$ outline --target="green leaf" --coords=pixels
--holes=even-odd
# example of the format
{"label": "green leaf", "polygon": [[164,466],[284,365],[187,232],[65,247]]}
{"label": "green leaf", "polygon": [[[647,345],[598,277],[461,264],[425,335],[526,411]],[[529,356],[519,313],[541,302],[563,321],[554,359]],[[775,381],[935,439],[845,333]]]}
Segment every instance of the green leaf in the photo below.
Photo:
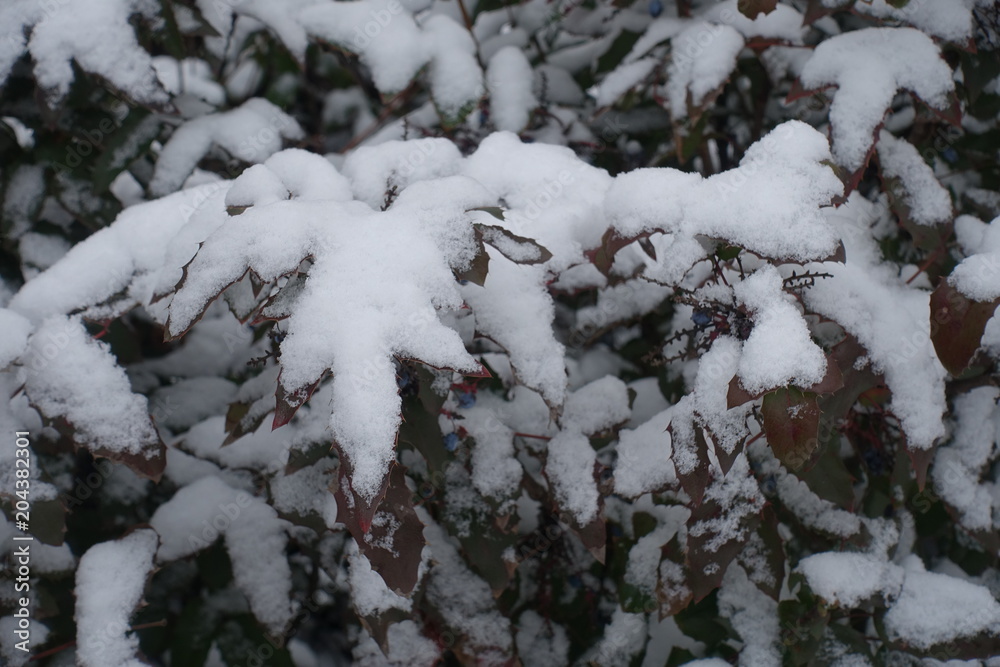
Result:
{"label": "green leaf", "polygon": [[716,256],[721,260],[726,261],[734,259],[739,256],[740,252],[742,252],[742,247],[731,245],[720,245],[715,252]]}
{"label": "green leaf", "polygon": [[[229,667],[244,667],[250,664],[261,664],[270,667],[294,667],[290,654],[283,644],[283,638],[275,638],[266,636],[250,615],[242,615],[224,622],[216,638],[216,643],[224,663]],[[176,663],[180,664],[201,664],[199,663]]]}
{"label": "green leaf", "polygon": [[605,53],[598,59],[596,71],[598,73],[609,72],[617,67],[631,51],[633,47],[643,33],[626,30],[622,30]]}
{"label": "green leaf", "polygon": [[179,617],[173,633],[173,640],[170,647],[171,659],[174,664],[193,665],[200,665],[204,664],[213,642],[218,625],[218,615],[209,610],[202,600],[196,599],[187,604]]}
{"label": "green leaf", "polygon": [[476,211],[481,211],[487,213],[497,219],[497,220],[504,221],[505,219],[502,208],[498,206],[489,206],[487,207],[478,207],[466,210],[467,212]]}

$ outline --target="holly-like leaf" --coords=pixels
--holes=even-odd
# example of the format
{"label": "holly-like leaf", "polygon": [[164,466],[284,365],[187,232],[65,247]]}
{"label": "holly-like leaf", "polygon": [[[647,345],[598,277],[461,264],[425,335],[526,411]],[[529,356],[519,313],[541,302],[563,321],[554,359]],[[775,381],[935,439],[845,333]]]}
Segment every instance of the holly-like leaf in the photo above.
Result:
{"label": "holly-like leaf", "polygon": [[599,246],[586,252],[587,257],[603,275],[609,276],[616,254],[622,249],[638,239],[647,237],[651,234],[646,233],[639,236],[628,238],[618,235],[614,229],[609,229],[603,236]]}
{"label": "holly-like leaf", "polygon": [[361,551],[370,561],[372,569],[382,577],[389,589],[401,595],[409,595],[417,585],[419,567],[424,544],[423,527],[413,508],[411,491],[407,488],[402,467],[394,463],[385,480],[382,492],[374,503],[369,503],[351,488],[352,469],[351,462],[342,454],[337,488],[335,493],[338,509],[338,521],[343,522],[355,539]]}
{"label": "holly-like leaf", "polygon": [[1000,301],[1000,298],[985,302],[972,301],[966,297],[946,280],[943,280],[931,295],[930,299],[931,317],[931,338],[938,356],[945,368],[953,375],[957,376],[966,369],[979,347],[986,324],[992,317]]}
{"label": "holly-like leaf", "polygon": [[798,469],[808,462],[819,445],[819,430],[821,414],[815,394],[804,392],[793,387],[788,387],[776,390],[764,396],[761,409],[763,428],[770,446],[776,457],[789,469]]}
{"label": "holly-like leaf", "polygon": [[743,15],[752,20],[756,19],[759,14],[768,14],[776,9],[777,5],[777,0],[739,0],[738,5],[738,9]]}
{"label": "holly-like leaf", "polygon": [[[350,485],[372,508],[392,460],[401,417],[396,374],[396,358],[416,359],[431,366],[474,374],[482,372],[481,366],[467,351],[459,334],[440,320],[439,311],[458,310],[464,302],[453,272],[468,267],[478,249],[468,204],[487,196],[479,190],[442,197],[432,182],[414,183],[401,192],[391,208],[380,213],[355,201],[346,178],[320,156],[295,150],[280,153],[247,170],[235,181],[226,195],[226,205],[250,205],[239,217],[229,217],[221,208],[215,212],[221,222],[185,268],[185,279],[175,292],[169,307],[168,333],[174,336],[188,329],[218,294],[219,286],[232,284],[248,271],[266,285],[299,271],[304,259],[311,262],[303,284],[290,280],[281,290],[297,289],[294,314],[287,319],[287,335],[280,344],[280,384],[274,427],[287,422],[327,371],[331,371],[332,413],[330,426],[339,447],[350,459],[355,473]],[[300,180],[303,173],[311,174],[307,184]]]}
{"label": "holly-like leaf", "polygon": [[517,235],[502,227],[476,223],[475,227],[478,237],[484,242],[492,246],[513,262],[520,264],[541,264],[551,259],[552,255],[548,250],[533,240]]}
{"label": "holly-like leaf", "polygon": [[756,532],[756,538],[747,544],[738,558],[753,583],[763,592],[775,600],[779,599],[785,575],[785,555],[782,541],[778,529],[778,516],[771,505],[766,505],[761,513],[761,520]]}
{"label": "holly-like leaf", "polygon": [[[694,445],[696,457],[696,466],[690,471],[684,472],[680,470],[676,471],[679,483],[695,507],[700,504],[707,486],[711,477],[711,468],[708,456],[708,444],[698,424],[691,424],[694,434]],[[675,438],[674,422],[671,423],[666,430]]]}
{"label": "holly-like leaf", "polygon": [[[754,529],[759,521],[759,516],[756,512],[733,515],[740,527],[729,535],[729,539],[724,539],[721,532],[714,528],[726,513],[732,512],[732,508],[724,506],[714,499],[706,499],[701,504],[693,508],[688,523],[688,547],[686,560],[689,577],[688,581],[695,602],[700,601],[720,585],[727,569],[731,563],[741,551],[750,531]],[[700,523],[702,530],[695,529]]]}

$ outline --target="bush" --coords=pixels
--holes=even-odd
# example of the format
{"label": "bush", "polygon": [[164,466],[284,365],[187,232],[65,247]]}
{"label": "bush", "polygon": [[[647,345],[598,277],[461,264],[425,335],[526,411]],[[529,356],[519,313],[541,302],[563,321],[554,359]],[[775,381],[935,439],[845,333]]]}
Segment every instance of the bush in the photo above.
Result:
{"label": "bush", "polygon": [[11,574],[0,600],[0,651],[8,664],[153,665],[905,665],[988,659],[1000,652],[997,461],[1000,264],[1000,67],[997,4],[982,0],[571,2],[160,0],[25,0],[0,6],[0,131],[3,242],[0,266],[2,468],[3,547]]}

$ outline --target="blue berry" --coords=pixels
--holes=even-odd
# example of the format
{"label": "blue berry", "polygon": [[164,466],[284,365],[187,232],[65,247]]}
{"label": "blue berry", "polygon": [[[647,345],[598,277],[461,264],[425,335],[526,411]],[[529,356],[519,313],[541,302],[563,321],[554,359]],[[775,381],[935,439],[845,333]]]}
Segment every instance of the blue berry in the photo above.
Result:
{"label": "blue berry", "polygon": [[450,433],[445,435],[443,439],[444,445],[447,451],[453,452],[458,448],[459,439],[456,433]]}
{"label": "blue berry", "polygon": [[650,15],[655,18],[661,14],[663,10],[663,6],[661,0],[652,0],[649,5],[648,10]]}
{"label": "blue berry", "polygon": [[470,392],[457,392],[458,403],[460,408],[470,408],[474,406],[476,402],[476,396]]}
{"label": "blue berry", "polygon": [[706,326],[713,320],[709,311],[699,309],[694,311],[691,316],[691,320],[698,326]]}

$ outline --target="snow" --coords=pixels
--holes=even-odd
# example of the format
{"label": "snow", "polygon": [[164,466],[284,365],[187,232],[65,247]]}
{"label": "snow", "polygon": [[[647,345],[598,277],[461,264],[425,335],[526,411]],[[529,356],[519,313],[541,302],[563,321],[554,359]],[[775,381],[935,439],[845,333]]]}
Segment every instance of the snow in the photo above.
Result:
{"label": "snow", "polygon": [[0,308],[0,328],[4,333],[3,339],[0,343],[0,369],[4,369],[19,357],[24,351],[27,345],[29,336],[32,330],[32,326],[30,321],[16,312],[5,308]]}
{"label": "snow", "polygon": [[605,429],[628,420],[629,414],[627,386],[619,379],[610,375],[590,383],[574,392],[567,400],[561,421],[562,430],[548,442],[548,456],[545,469],[561,508],[572,512],[582,526],[597,518],[599,494],[594,479],[595,453],[587,436],[594,435]]}
{"label": "snow", "polygon": [[4,218],[10,221],[11,227],[8,233],[11,238],[17,238],[22,236],[29,230],[36,215],[42,207],[46,191],[45,169],[38,165],[20,165],[11,175],[5,191],[1,210]]}
{"label": "snow", "polygon": [[21,270],[26,280],[30,280],[38,275],[42,271],[53,265],[69,251],[71,246],[66,240],[58,236],[29,232],[22,235],[19,240],[18,249],[22,262]]}
{"label": "snow", "polygon": [[969,530],[987,532],[994,529],[993,508],[993,484],[981,482],[983,472],[993,461],[998,428],[997,401],[1000,397],[1000,391],[993,387],[978,387],[955,399],[953,415],[955,426],[950,443],[937,450],[931,473],[934,489],[941,498],[960,514],[960,523]]}
{"label": "snow", "polygon": [[108,345],[90,337],[79,318],[56,316],[43,321],[30,339],[28,349],[23,360],[26,368],[25,389],[38,409],[49,418],[63,417],[73,428],[76,442],[96,452],[102,450],[115,454],[128,454],[152,457],[159,443],[159,437],[149,418],[146,398],[133,393],[124,371],[117,363]]}
{"label": "snow", "polygon": [[281,634],[295,614],[291,601],[292,575],[285,553],[287,538],[285,532],[286,522],[278,518],[276,511],[260,499],[235,490],[217,477],[205,477],[183,488],[156,510],[149,523],[160,537],[161,544],[156,554],[158,562],[167,562],[189,556],[211,545],[221,534],[224,538],[231,562],[235,582],[244,593],[256,618],[273,633]]}
{"label": "snow", "polygon": [[366,617],[374,617],[393,609],[409,612],[412,608],[412,599],[395,593],[387,587],[381,575],[374,571],[368,558],[360,552],[356,542],[350,539],[345,550],[347,556],[349,569],[348,574],[352,605],[359,615]]}
{"label": "snow", "polygon": [[875,133],[895,95],[901,88],[911,91],[932,107],[943,110],[949,106],[949,94],[955,90],[951,70],[941,57],[939,48],[925,33],[909,28],[867,28],[834,36],[820,43],[802,70],[801,82],[805,89],[818,89],[833,85],[838,87],[828,114],[832,128],[833,150],[837,163],[854,172],[862,167],[875,138]]}
{"label": "snow", "polygon": [[[459,121],[473,108],[484,92],[483,73],[476,59],[476,45],[470,33],[462,26],[447,16],[437,14],[430,17],[423,23],[422,27],[431,55],[429,72],[431,92],[435,103],[446,123]],[[524,85],[531,86],[530,69]]]}
{"label": "snow", "polygon": [[[32,575],[43,574],[61,574],[73,572],[78,564],[67,543],[54,546],[35,541],[30,546],[30,563]],[[13,541],[16,536],[23,536],[23,532],[17,529],[14,523],[3,519],[0,523],[0,545],[0,555],[9,558],[9,562],[16,563],[15,555],[21,543]],[[38,479],[32,479],[31,488],[33,501],[52,500],[56,498],[55,488]],[[12,497],[16,497],[14,484],[8,486],[4,484],[5,493]],[[11,470],[15,470],[14,457],[12,456],[2,464],[9,466]],[[14,597],[13,582],[11,582],[5,594]],[[33,636],[32,645],[39,645],[42,641],[35,641]],[[40,596],[30,595],[34,603]]]}
{"label": "snow", "polygon": [[77,660],[82,667],[136,667],[145,664],[137,658],[138,638],[127,634],[133,611],[141,600],[147,579],[152,572],[158,541],[157,534],[152,530],[140,529],[116,541],[100,543],[90,548],[82,557],[76,573],[76,594]]}
{"label": "snow", "polygon": [[973,38],[973,18],[971,10],[976,6],[978,0],[926,0],[909,2],[898,8],[886,0],[867,0],[854,6],[857,11],[878,18],[905,22],[930,35],[944,40],[963,44]]}
{"label": "snow", "polygon": [[161,196],[178,191],[200,161],[215,144],[242,162],[261,162],[281,149],[283,140],[296,140],[304,138],[304,132],[295,120],[272,103],[262,98],[252,98],[233,110],[203,116],[187,121],[175,130],[160,152],[149,188],[153,194]]}
{"label": "snow", "polygon": [[[214,462],[225,468],[255,470],[266,472],[276,472],[284,467],[287,463],[290,446],[288,431],[272,431],[269,423],[264,423],[255,431],[245,435],[229,445],[223,446],[226,437],[224,416],[216,415],[192,427],[172,444],[195,455],[201,459]],[[273,408],[273,397],[270,406]]]}
{"label": "snow", "polygon": [[633,657],[641,652],[645,643],[648,623],[644,614],[635,614],[626,612],[620,608],[615,608],[610,621],[605,628],[603,636],[591,653],[584,656],[590,664],[596,664],[602,667],[627,667],[631,664]]}
{"label": "snow", "polygon": [[777,460],[766,443],[759,441],[750,445],[747,451],[759,476],[765,479],[769,476],[773,476],[776,491],[784,506],[792,510],[799,521],[809,528],[836,537],[847,539],[858,534],[862,527],[861,519],[858,515],[838,508],[831,502],[821,498],[812,491],[807,483],[785,469]]}
{"label": "snow", "polygon": [[[24,667],[32,658],[31,653],[22,650],[14,645],[19,642],[19,637],[14,633],[18,628],[18,619],[13,616],[2,616],[0,620],[0,654],[8,667]],[[43,645],[47,640],[49,633],[48,627],[40,621],[33,620],[31,626],[31,635],[30,646]]]}
{"label": "snow", "polygon": [[[166,250],[197,207],[211,199],[211,194],[220,190],[218,185],[206,185],[125,209],[112,225],[95,233],[76,245],[56,264],[24,285],[11,301],[8,307],[36,322],[53,315],[68,313],[107,302],[120,293],[127,293],[125,301],[100,314],[111,318],[138,303],[147,303],[152,294],[155,273],[166,263]],[[180,277],[179,264],[171,288]]]}
{"label": "snow", "polygon": [[792,6],[779,3],[771,12],[759,14],[752,20],[739,11],[739,0],[725,0],[708,7],[701,15],[702,19],[731,26],[736,29],[747,39],[758,38],[780,40],[793,44],[802,44],[804,37],[808,30],[804,23],[804,16]]}
{"label": "snow", "polygon": [[293,514],[303,517],[313,514],[319,516],[327,527],[333,529],[337,522],[338,510],[337,502],[330,488],[336,477],[336,463],[331,457],[321,459],[317,464],[302,469],[290,475],[278,475],[270,480],[269,488],[272,499],[272,507],[284,514]]}
{"label": "snow", "polygon": [[769,257],[803,260],[825,258],[835,253],[838,238],[820,209],[843,190],[842,183],[822,161],[830,159],[828,144],[820,133],[800,121],[789,121],[777,127],[748,149],[738,168],[703,179],[699,175],[666,168],[634,170],[618,176],[604,201],[605,213],[618,233],[625,238],[656,230],[691,237],[698,235],[724,239],[730,243]]}
{"label": "snow", "polygon": [[[143,0],[81,0],[71,3],[29,0],[7,4],[0,12],[0,84],[6,82],[12,66],[27,48],[34,63],[34,73],[50,104],[62,101],[68,93],[74,79],[72,66],[74,62],[84,70],[98,75],[134,100],[155,105],[166,105],[170,99],[157,80],[150,55],[138,43],[130,18],[134,13],[149,19],[158,13],[154,3]],[[25,41],[25,34],[29,32],[31,36]]]}
{"label": "snow", "polygon": [[[259,203],[232,217],[210,235],[187,268],[187,279],[171,300],[168,329],[174,336],[186,330],[216,293],[242,276],[248,267],[267,283],[296,270],[303,259],[311,255],[313,264],[287,324],[287,336],[282,345],[282,386],[290,393],[307,389],[329,368],[334,373],[332,431],[337,442],[353,463],[355,490],[371,501],[394,455],[395,436],[400,422],[400,404],[392,357],[398,355],[465,372],[477,372],[480,366],[467,352],[458,334],[439,320],[438,311],[456,310],[462,303],[452,270],[467,267],[474,251],[471,222],[464,211],[489,203],[484,192],[467,178],[455,177],[434,183],[416,183],[401,193],[391,209],[378,214],[362,203],[323,199],[318,189],[290,188],[300,190],[298,199]],[[272,171],[287,184],[296,171],[275,164]],[[284,221],[279,238],[271,233],[276,220]],[[257,183],[262,177],[258,171],[248,177]]]}
{"label": "snow", "polygon": [[891,411],[900,419],[910,446],[925,450],[944,434],[942,416],[946,410],[944,387],[946,372],[937,357],[930,339],[929,293],[908,287],[899,277],[896,268],[884,263],[870,226],[884,211],[854,192],[845,204],[829,214],[829,219],[843,238],[847,258],[845,264],[808,265],[806,269],[821,270],[831,274],[833,278],[819,281],[802,295],[808,308],[837,322],[866,348],[875,371],[883,373],[892,394]]}
{"label": "snow", "polygon": [[489,585],[466,567],[454,542],[421,508],[417,508],[420,519],[425,524],[424,535],[431,549],[433,565],[425,588],[427,599],[440,615],[446,627],[454,632],[468,655],[475,656],[477,664],[487,667],[498,667],[509,663],[513,645],[509,619],[497,610]]}
{"label": "snow", "polygon": [[740,342],[731,336],[720,336],[699,361],[697,375],[694,382],[693,393],[689,395],[699,418],[699,424],[708,429],[716,445],[728,453],[732,453],[748,434],[746,423],[751,404],[735,407],[729,410],[727,397],[730,383],[736,375],[738,366],[746,356],[742,354]]}
{"label": "snow", "polygon": [[1000,216],[987,225],[969,216],[960,216],[956,221],[956,232],[967,256],[953,270],[948,279],[950,283],[966,296],[977,301],[988,301],[1000,296],[1000,242]]}
{"label": "snow", "polygon": [[970,638],[980,633],[996,634],[1000,629],[1000,606],[988,589],[950,576],[925,571],[923,564],[917,556],[911,554],[904,563],[905,575],[901,594],[885,615],[885,628],[890,640],[904,642],[919,649],[928,649],[935,645],[963,638]]}
{"label": "snow", "polygon": [[548,442],[548,457],[546,463],[546,471],[551,481],[555,495],[560,507],[573,513],[579,523],[585,525],[597,518],[599,496],[594,479],[594,467],[596,456],[588,438],[580,432],[563,431]]}
{"label": "snow", "polygon": [[224,88],[213,80],[213,73],[209,64],[204,60],[197,58],[187,58],[179,61],[169,56],[155,56],[152,63],[158,79],[165,90],[173,96],[174,102],[186,116],[197,116],[225,103],[226,95]]}
{"label": "snow", "polygon": [[656,585],[658,579],[658,572],[663,560],[663,548],[678,532],[690,516],[690,511],[686,507],[654,505],[643,509],[656,518],[657,525],[655,529],[637,540],[629,552],[624,581],[651,596],[657,596]]}
{"label": "snow", "polygon": [[411,620],[403,620],[390,626],[387,632],[387,650],[385,654],[376,642],[370,636],[360,642],[353,652],[353,664],[359,667],[431,667],[439,661],[441,652],[436,643],[422,634],[423,629]]}
{"label": "snow", "polygon": [[567,430],[577,430],[588,435],[592,435],[612,426],[623,423],[628,420],[630,413],[628,403],[627,386],[617,377],[606,376],[589,383],[573,392],[566,402],[561,421],[562,429]]}
{"label": "snow", "polygon": [[631,416],[627,424],[629,428],[636,429],[666,410],[669,406],[660,389],[658,377],[645,377],[627,383],[630,395],[634,393],[631,408]]}
{"label": "snow", "polygon": [[778,603],[761,591],[750,581],[742,567],[734,563],[727,569],[718,596],[719,613],[722,617],[727,618],[743,641],[743,646],[739,656],[739,664],[748,666],[761,665],[782,665],[782,653],[780,649],[780,634],[779,619],[777,611]]}
{"label": "snow", "polygon": [[715,474],[705,490],[703,502],[715,502],[723,511],[718,516],[698,521],[689,527],[688,534],[696,537],[707,534],[711,536],[705,543],[705,550],[714,554],[725,544],[735,541],[744,542],[747,538],[746,518],[757,514],[764,507],[764,498],[754,477],[750,470],[746,452],[741,452],[736,457],[729,471],[725,476]]}
{"label": "snow", "polygon": [[472,449],[472,481],[476,489],[482,494],[499,500],[512,497],[517,494],[523,474],[522,465],[516,460],[513,441],[515,432],[500,421],[491,409],[479,406],[461,411],[464,419],[461,423],[475,441],[475,445]]}
{"label": "snow", "polygon": [[799,562],[798,569],[805,577],[812,591],[828,603],[847,609],[856,608],[875,596],[881,596],[883,602],[888,603],[896,599],[903,584],[904,574],[903,569],[875,555],[855,552],[826,552],[809,556]]}
{"label": "snow", "polygon": [[182,380],[174,384],[160,388],[150,396],[151,412],[158,426],[163,426],[175,432],[185,430],[207,418],[225,412],[229,404],[234,401],[237,391],[236,385],[228,380],[218,377],[200,377]]}
{"label": "snow", "polygon": [[918,224],[929,225],[948,222],[952,217],[952,204],[949,192],[939,182],[930,166],[926,164],[915,147],[904,139],[898,139],[884,129],[880,131],[876,146],[883,177],[899,180],[904,192],[903,200],[908,210],[909,217]]}
{"label": "snow", "polygon": [[668,408],[653,417],[635,429],[623,429],[619,434],[619,442],[616,448],[617,458],[615,469],[615,492],[626,497],[633,498],[675,483],[676,479],[672,458],[671,436],[666,430],[672,419],[672,408]]}
{"label": "snow", "polygon": [[752,394],[758,394],[774,388],[793,384],[805,388],[822,381],[826,369],[826,360],[822,350],[813,342],[805,320],[783,291],[781,278],[777,269],[770,265],[766,265],[734,287],[735,298],[751,312],[753,321],[753,329],[744,343],[739,366],[739,375],[742,386]]}
{"label": "snow", "polygon": [[646,79],[656,66],[658,62],[656,58],[644,58],[631,62],[626,62],[607,74],[598,85],[595,97],[596,103],[598,107],[610,106],[631,89]]}
{"label": "snow", "polygon": [[672,118],[676,121],[687,117],[690,111],[701,106],[711,93],[722,86],[728,79],[735,67],[737,57],[744,46],[744,40],[739,31],[730,26],[700,22],[687,27],[671,40],[671,59],[667,71],[666,95]]}
{"label": "snow", "polygon": [[323,2],[306,7],[299,12],[297,19],[310,35],[343,47],[359,55],[362,62],[371,70],[375,85],[384,94],[392,94],[404,89],[429,59],[429,43],[411,15],[398,0],[359,0],[355,2]]}
{"label": "snow", "polygon": [[550,619],[544,619],[536,611],[528,609],[519,616],[517,624],[516,642],[518,653],[525,667],[554,667],[567,665],[570,645],[566,629]]}
{"label": "snow", "polygon": [[533,91],[533,75],[531,65],[521,49],[511,46],[507,46],[500,49],[490,58],[486,75],[487,87],[490,98],[490,115],[494,126],[500,131],[520,132],[529,124],[531,114],[537,103]]}
{"label": "snow", "polygon": [[[299,8],[315,4],[315,0],[289,0],[279,6],[267,0],[229,0],[219,3],[213,3],[212,14],[225,14],[225,9],[231,8],[235,13],[256,19],[263,23],[279,37],[281,41],[300,64],[305,63],[305,54],[308,43],[306,29],[296,20]],[[224,29],[229,27],[224,25]]]}
{"label": "snow", "polygon": [[35,143],[34,136],[34,130],[29,127],[16,117],[10,116],[1,116],[0,120],[10,128],[14,135],[16,142],[21,148],[28,149],[33,148]]}
{"label": "snow", "polygon": [[550,404],[560,405],[566,396],[566,378],[563,360],[564,348],[553,336],[554,305],[551,295],[542,287],[544,272],[538,267],[515,264],[491,248],[487,248],[490,258],[490,267],[484,288],[470,283],[462,288],[462,295],[475,314],[477,331],[497,342],[509,355],[518,380],[527,386],[539,391]]}

